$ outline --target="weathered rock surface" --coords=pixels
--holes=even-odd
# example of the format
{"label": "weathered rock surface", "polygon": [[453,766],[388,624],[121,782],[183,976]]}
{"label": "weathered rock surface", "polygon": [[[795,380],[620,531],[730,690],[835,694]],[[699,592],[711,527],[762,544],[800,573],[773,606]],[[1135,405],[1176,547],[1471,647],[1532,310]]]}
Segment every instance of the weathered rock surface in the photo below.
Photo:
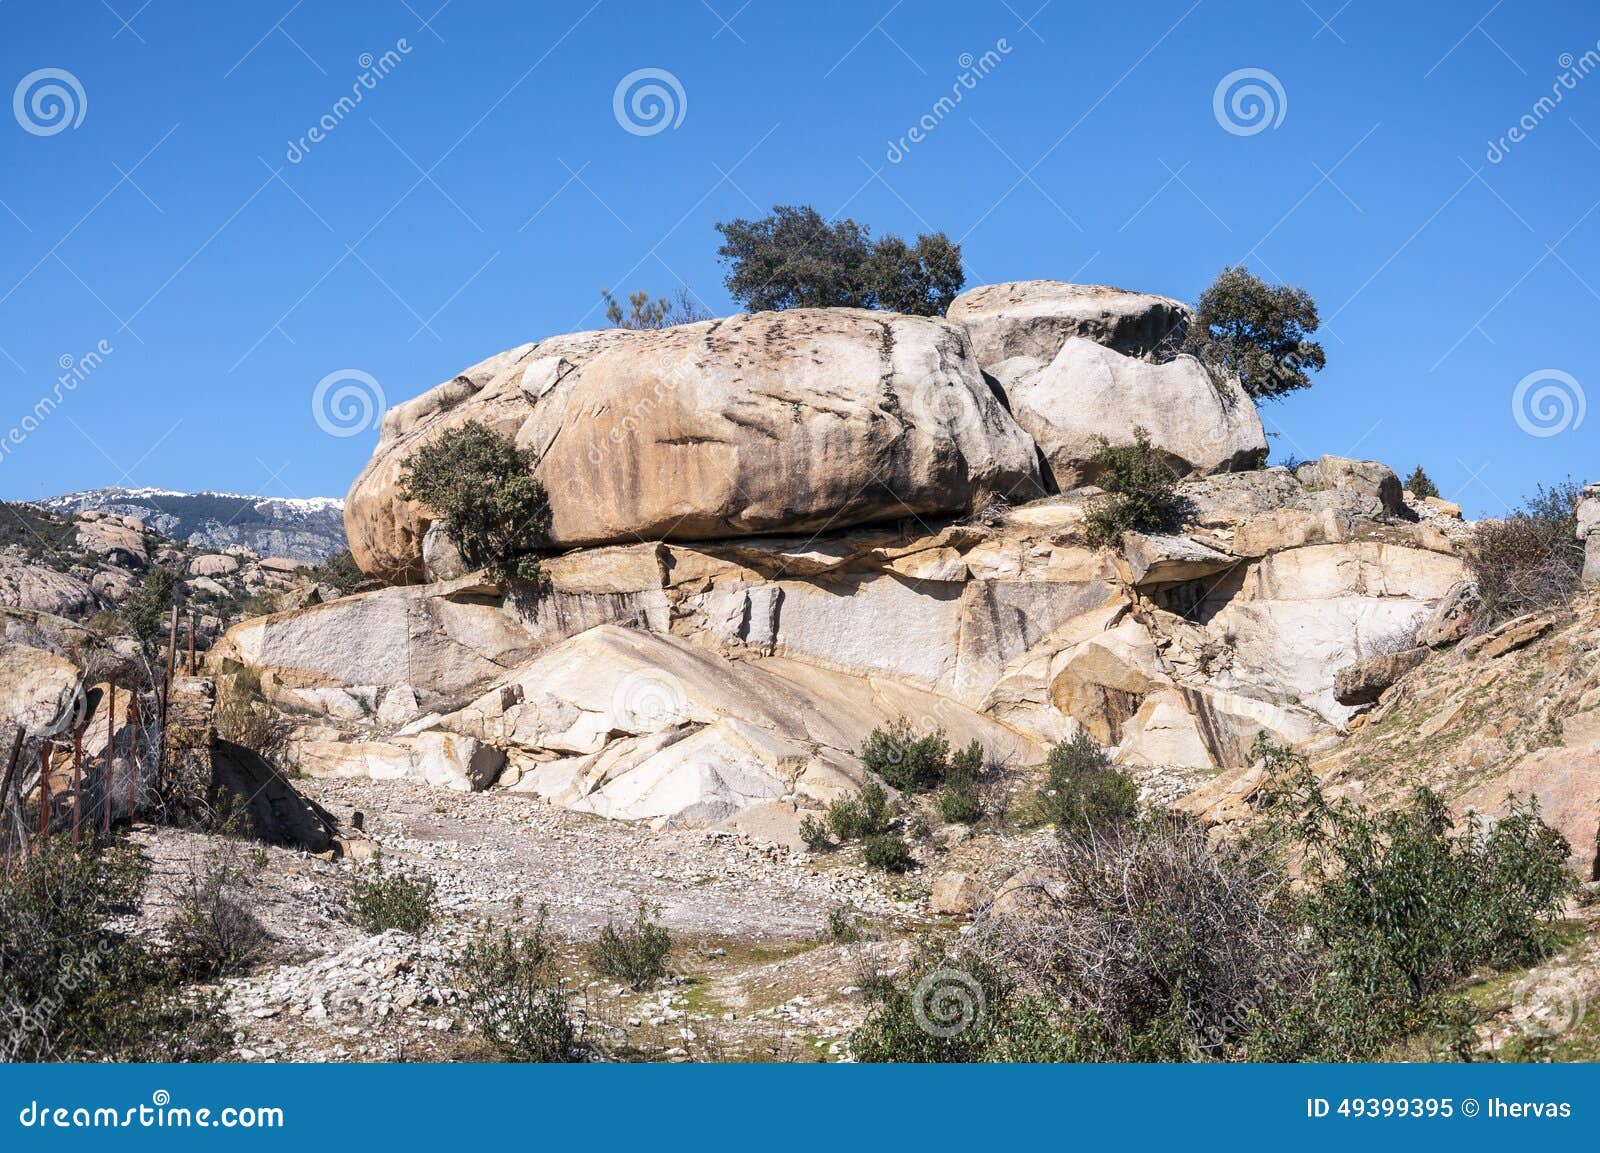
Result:
{"label": "weathered rock surface", "polygon": [[1414,647],[1405,650],[1366,658],[1340,669],[1335,676],[1334,697],[1339,704],[1353,706],[1375,703],[1383,692],[1425,659],[1428,651],[1427,647]]}
{"label": "weathered rock surface", "polygon": [[356,561],[369,573],[419,572],[428,514],[399,497],[400,466],[417,447],[463,421],[479,420],[513,434],[540,456],[539,473],[551,495],[551,540],[560,545],[725,538],[762,533],[832,530],[874,521],[966,511],[992,493],[1020,502],[1041,494],[1033,446],[985,384],[960,329],[944,321],[848,309],[798,310],[748,315],[655,331],[615,331],[558,337],[502,353],[386,415],[377,453],[352,488],[346,507],[346,527]]}
{"label": "weathered rock surface", "polygon": [[1134,426],[1142,426],[1178,472],[1219,473],[1254,467],[1265,461],[1267,450],[1264,430],[1254,405],[1235,381],[1216,382],[1194,357],[1180,356],[1166,363],[1152,363],[1129,357],[1082,337],[1070,337],[1052,361],[1034,366],[1011,364],[1000,371],[1014,416],[1040,447],[1061,490],[1094,481],[1093,459],[1103,439],[1115,444],[1132,444]]}
{"label": "weathered rock surface", "polygon": [[946,318],[965,327],[978,360],[985,368],[1020,355],[1048,364],[1070,337],[1082,337],[1131,357],[1144,357],[1157,350],[1180,346],[1192,316],[1189,306],[1171,298],[1094,285],[1084,285],[1048,280],[1035,280],[988,285],[965,291],[950,304]]}
{"label": "weathered rock surface", "polygon": [[[5,722],[9,741],[9,725],[20,725],[33,737],[54,735],[71,725],[81,682],[81,672],[72,662],[44,650],[8,643],[0,643],[0,720]],[[0,752],[1,759],[10,752],[8,743]]]}
{"label": "weathered rock surface", "polygon": [[1577,524],[1576,531],[1578,539],[1586,542],[1582,579],[1586,582],[1600,582],[1600,484],[1585,485],[1576,509]]}
{"label": "weathered rock surface", "polygon": [[1502,782],[1473,791],[1462,798],[1462,804],[1496,815],[1505,813],[1507,797],[1537,798],[1540,816],[1566,838],[1574,853],[1569,862],[1582,878],[1598,880],[1596,855],[1600,826],[1600,746],[1544,748],[1521,757]]}
{"label": "weathered rock surface", "polygon": [[89,616],[98,608],[98,599],[89,586],[77,578],[39,564],[32,564],[15,557],[0,554],[0,606],[19,608],[61,616]]}

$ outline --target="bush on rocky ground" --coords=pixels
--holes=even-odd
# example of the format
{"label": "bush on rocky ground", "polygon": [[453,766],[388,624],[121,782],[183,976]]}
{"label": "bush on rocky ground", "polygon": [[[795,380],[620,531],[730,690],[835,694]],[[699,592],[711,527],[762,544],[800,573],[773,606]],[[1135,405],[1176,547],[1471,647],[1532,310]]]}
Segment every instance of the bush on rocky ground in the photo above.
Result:
{"label": "bush on rocky ground", "polygon": [[886,792],[877,782],[868,779],[853,796],[839,798],[830,804],[827,814],[827,827],[840,842],[850,842],[886,833],[894,822]]}
{"label": "bush on rocky ground", "polygon": [[195,1061],[220,1059],[229,1044],[220,1005],[214,995],[182,989],[178,966],[142,938],[111,927],[114,919],[137,911],[146,871],[134,850],[92,842],[74,846],[63,835],[35,839],[28,857],[0,876],[0,1059],[23,1061]]}
{"label": "bush on rocky ground", "polygon": [[499,1055],[514,1061],[546,1063],[584,1060],[583,1031],[571,1010],[572,995],[559,970],[555,949],[547,934],[547,909],[541,905],[533,930],[518,937],[509,928],[498,931],[491,925],[465,949],[461,978],[469,1018],[475,1030]]}
{"label": "bush on rocky ground", "polygon": [[1070,741],[1058,742],[1050,751],[1046,766],[1046,781],[1035,802],[1040,814],[1064,836],[1078,835],[1088,830],[1128,823],[1137,815],[1137,788],[1126,773],[1112,766],[1107,755],[1087,732],[1080,729]]}
{"label": "bush on rocky ground", "polygon": [[1475,525],[1465,558],[1476,584],[1481,607],[1474,624],[1480,629],[1515,616],[1567,605],[1576,591],[1583,564],[1583,547],[1575,535],[1577,505],[1582,486],[1570,481],[1547,488],[1539,486],[1534,496],[1504,519],[1480,521]]}
{"label": "bush on rocky ground", "polygon": [[879,833],[867,837],[863,842],[863,859],[867,866],[891,873],[905,873],[915,864],[909,844],[901,837],[892,833]]}
{"label": "bush on rocky ground", "polygon": [[609,921],[589,951],[589,965],[598,974],[624,984],[639,992],[667,976],[672,943],[669,932],[653,919],[655,911],[641,898],[632,923],[619,927]]}
{"label": "bush on rocky ground", "polygon": [[259,672],[246,666],[231,674],[218,677],[215,703],[212,716],[219,738],[258,752],[265,752],[273,743],[275,732],[271,707],[263,695]]}
{"label": "bush on rocky ground", "polygon": [[1404,483],[1404,488],[1412,494],[1416,499],[1435,498],[1440,496],[1439,490],[1420,464],[1414,468]]}
{"label": "bush on rocky ground", "polygon": [[402,468],[401,492],[404,499],[417,501],[446,522],[448,536],[470,567],[486,569],[495,578],[513,582],[536,583],[542,579],[538,553],[547,543],[550,512],[547,492],[533,472],[538,462],[533,452],[518,447],[514,438],[473,420],[451,430],[407,456]]}
{"label": "bush on rocky ground", "polygon": [[205,980],[244,973],[265,955],[272,937],[251,909],[250,889],[256,866],[248,860],[242,842],[225,837],[208,851],[195,853],[170,891],[178,910],[168,929],[175,952],[186,972]]}
{"label": "bush on rocky ground", "polygon": [[949,769],[950,747],[942,728],[919,736],[905,717],[899,717],[886,728],[874,728],[858,753],[865,768],[899,791],[912,794],[931,791],[939,786]]}
{"label": "bush on rocky ground", "polygon": [[952,758],[936,800],[936,806],[940,819],[948,823],[974,824],[984,816],[984,809],[982,796],[983,762],[983,750],[975,740]]}
{"label": "bush on rocky ground", "polygon": [[1155,534],[1172,533],[1181,528],[1188,504],[1176,491],[1176,479],[1163,453],[1152,444],[1147,429],[1134,427],[1134,443],[1114,446],[1103,438],[1091,465],[1097,486],[1105,491],[1089,499],[1083,524],[1090,543],[1107,547],[1120,547],[1123,533],[1130,531]]}
{"label": "bush on rocky ground", "polygon": [[394,929],[413,934],[420,933],[433,918],[434,882],[418,871],[405,869],[387,870],[380,856],[353,878],[348,899],[348,909],[353,921],[367,932],[375,934]]}
{"label": "bush on rocky ground", "polygon": [[606,302],[605,317],[615,327],[637,330],[655,330],[712,319],[712,315],[686,285],[678,289],[669,297],[651,298],[648,292],[640,291],[629,294],[627,310],[617,301],[609,290],[602,290],[602,298]]}

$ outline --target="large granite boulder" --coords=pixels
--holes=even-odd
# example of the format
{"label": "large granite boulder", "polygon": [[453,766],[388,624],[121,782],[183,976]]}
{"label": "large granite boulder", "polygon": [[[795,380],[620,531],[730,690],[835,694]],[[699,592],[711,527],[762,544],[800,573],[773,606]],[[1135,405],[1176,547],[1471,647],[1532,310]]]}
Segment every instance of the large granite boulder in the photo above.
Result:
{"label": "large granite boulder", "polygon": [[1082,337],[1133,357],[1145,357],[1160,349],[1174,349],[1181,344],[1192,316],[1189,306],[1174,299],[1096,285],[1082,285],[1050,280],[999,283],[972,289],[955,298],[947,312],[947,319],[961,324],[969,334],[978,363],[987,368],[1012,357],[1027,356],[1045,363],[1052,361],[1069,338]]}
{"label": "large granite boulder", "polygon": [[1093,459],[1103,439],[1113,444],[1132,444],[1135,426],[1143,427],[1176,472],[1209,474],[1256,468],[1268,454],[1263,426],[1251,399],[1233,379],[1215,379],[1194,357],[1184,356],[1159,364],[1130,357],[1090,340],[1071,336],[1048,364],[1012,360],[996,368],[1017,422],[1036,440],[1061,490],[1094,481]]}
{"label": "large granite boulder", "polygon": [[59,616],[88,617],[98,608],[99,601],[90,586],[75,577],[40,564],[32,564],[10,555],[0,554],[0,606],[23,609]]}
{"label": "large granite boulder", "polygon": [[1042,494],[1034,446],[986,385],[961,328],[941,320],[849,309],[796,310],[743,315],[656,331],[614,331],[561,336],[501,353],[387,415],[374,457],[352,487],[346,506],[346,529],[357,564],[373,574],[420,573],[429,513],[398,495],[402,463],[416,448],[454,426],[476,419],[514,435],[540,457],[539,473],[550,494],[554,545],[708,539],[781,532],[810,532],[890,519],[965,512],[995,493],[1018,503]]}

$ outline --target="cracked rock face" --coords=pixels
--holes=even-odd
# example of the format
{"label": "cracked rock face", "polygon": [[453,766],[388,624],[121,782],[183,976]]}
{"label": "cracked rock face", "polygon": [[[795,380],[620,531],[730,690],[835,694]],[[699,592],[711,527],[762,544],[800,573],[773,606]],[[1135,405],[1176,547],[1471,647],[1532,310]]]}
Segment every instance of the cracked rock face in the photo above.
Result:
{"label": "cracked rock face", "polygon": [[356,561],[369,573],[420,572],[427,513],[399,498],[401,464],[419,445],[468,420],[484,421],[537,451],[552,510],[551,538],[558,545],[724,538],[776,532],[810,532],[911,516],[964,513],[994,493],[1017,503],[1042,495],[1034,446],[986,385],[961,329],[945,321],[852,309],[795,310],[739,316],[656,331],[616,331],[562,336],[502,353],[389,414],[374,458],[352,488],[346,508],[347,531]]}
{"label": "cracked rock face", "polygon": [[1035,280],[980,286],[958,296],[947,311],[948,320],[963,324],[970,336],[976,357],[985,369],[1009,358],[1023,355],[1048,364],[1071,337],[1082,337],[1132,357],[1144,357],[1181,344],[1193,315],[1189,306],[1175,299],[1096,285],[1084,285],[1048,280]]}

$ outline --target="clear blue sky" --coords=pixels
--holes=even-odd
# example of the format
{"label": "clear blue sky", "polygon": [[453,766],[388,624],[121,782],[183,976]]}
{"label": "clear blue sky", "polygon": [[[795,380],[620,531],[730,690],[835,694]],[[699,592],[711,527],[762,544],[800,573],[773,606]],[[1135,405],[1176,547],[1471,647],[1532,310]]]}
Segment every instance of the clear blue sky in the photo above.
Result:
{"label": "clear blue sky", "polygon": [[[1512,416],[1513,392],[1532,373],[1570,374],[1532,383],[1600,404],[1600,69],[1579,77],[1600,35],[1600,9],[1585,3],[1155,0],[1119,5],[1033,0],[867,0],[518,3],[460,0],[315,0],[217,4],[168,0],[0,0],[0,97],[41,68],[64,69],[83,91],[82,118],[0,109],[0,439],[56,387],[60,361],[111,348],[44,421],[0,455],[0,496],[15,499],[114,483],[306,496],[344,494],[377,435],[328,436],[312,417],[313,390],[340,369],[370,373],[392,405],[501,349],[557,332],[599,326],[598,289],[666,291],[685,282],[716,312],[728,313],[713,222],[797,202],[904,235],[937,228],[961,239],[970,284],[1034,277],[1091,281],[1192,299],[1227,262],[1308,287],[1322,305],[1328,366],[1312,390],[1264,409],[1278,454],[1347,453],[1427,470],[1472,512],[1498,512],[1541,480],[1600,475],[1600,410],[1553,436],[1529,436]],[[669,71],[683,91],[681,117],[652,135],[625,131],[613,111],[619,80],[645,67]],[[1220,80],[1246,67],[1268,71],[1282,89],[1281,118],[1254,134],[1226,131],[1213,106]],[[406,41],[354,110],[333,113],[365,66]],[[933,111],[974,57],[993,61],[953,111]],[[885,155],[927,113],[937,125],[893,164]],[[1493,164],[1485,153],[1526,115],[1534,125]],[[288,153],[326,113],[336,125],[292,163]],[[1571,60],[1560,104],[1535,112]]]}

